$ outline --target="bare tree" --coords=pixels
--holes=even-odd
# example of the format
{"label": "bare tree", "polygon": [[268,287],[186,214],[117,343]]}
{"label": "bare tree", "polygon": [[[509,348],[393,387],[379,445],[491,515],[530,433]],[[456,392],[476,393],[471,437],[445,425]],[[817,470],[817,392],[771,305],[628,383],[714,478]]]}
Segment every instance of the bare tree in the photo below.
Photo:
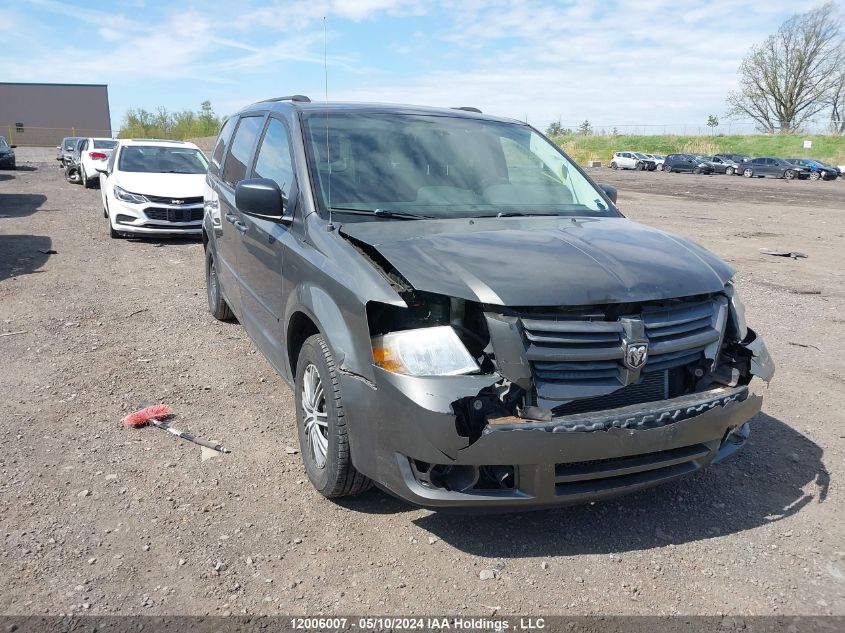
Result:
{"label": "bare tree", "polygon": [[831,91],[829,99],[830,111],[830,125],[832,133],[840,135],[845,134],[845,68],[841,69],[836,83]]}
{"label": "bare tree", "polygon": [[743,61],[739,69],[739,90],[728,94],[729,115],[752,118],[763,131],[787,133],[796,131],[810,118],[829,107],[829,99],[836,82],[838,66],[843,63],[843,47],[841,23],[837,15],[837,5],[830,1],[808,12],[795,15],[782,24],[776,33],[768,37],[764,43],[753,48]]}

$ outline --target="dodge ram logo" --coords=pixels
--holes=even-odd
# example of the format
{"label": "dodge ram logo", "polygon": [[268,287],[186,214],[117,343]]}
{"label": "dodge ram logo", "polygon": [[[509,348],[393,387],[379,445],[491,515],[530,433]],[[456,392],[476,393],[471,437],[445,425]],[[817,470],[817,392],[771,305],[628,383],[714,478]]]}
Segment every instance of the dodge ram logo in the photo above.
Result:
{"label": "dodge ram logo", "polygon": [[627,343],[625,348],[624,357],[624,363],[626,367],[632,370],[636,370],[642,368],[646,363],[648,356],[648,343]]}

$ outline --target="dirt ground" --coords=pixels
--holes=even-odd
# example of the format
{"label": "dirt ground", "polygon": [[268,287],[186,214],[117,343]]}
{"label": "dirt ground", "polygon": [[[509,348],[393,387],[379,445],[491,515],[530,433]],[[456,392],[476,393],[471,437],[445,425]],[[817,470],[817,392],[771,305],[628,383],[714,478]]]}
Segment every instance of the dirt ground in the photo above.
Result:
{"label": "dirt ground", "polygon": [[[98,192],[65,183],[53,161],[27,163],[19,152],[19,171],[0,174],[0,611],[7,614],[130,613],[163,614],[387,614],[447,612],[457,614],[845,614],[845,463],[845,262],[845,182],[793,182],[679,174],[591,171],[597,181],[618,185],[620,208],[634,219],[692,237],[735,265],[750,325],[764,336],[778,367],[746,448],[727,462],[681,482],[608,502],[512,516],[456,516],[414,509],[378,491],[336,503],[321,498],[308,484],[298,455],[292,394],[258,353],[239,325],[217,323],[206,311],[201,245],[197,242],[110,240]],[[125,430],[119,419],[145,400],[165,401],[178,412],[177,426],[223,442],[233,453],[201,462],[199,448],[155,429]],[[807,260],[764,256],[761,247],[802,251]],[[482,570],[495,570],[494,579],[480,580]]]}

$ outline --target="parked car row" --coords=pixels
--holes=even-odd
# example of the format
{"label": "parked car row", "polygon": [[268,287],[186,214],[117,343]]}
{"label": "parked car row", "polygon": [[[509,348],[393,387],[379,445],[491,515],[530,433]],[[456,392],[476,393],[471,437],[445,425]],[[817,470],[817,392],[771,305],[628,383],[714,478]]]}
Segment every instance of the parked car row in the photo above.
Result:
{"label": "parked car row", "polygon": [[79,137],[70,137],[63,139],[61,144],[57,146],[57,160],[65,172],[65,177],[70,183],[81,184],[86,188],[92,188],[97,184],[99,172],[98,168],[105,164],[117,144],[117,140],[109,138]]}
{"label": "parked car row", "polygon": [[66,179],[71,183],[80,184],[88,188],[98,185],[101,191],[103,214],[108,221],[109,234],[113,239],[132,235],[157,235],[161,236],[200,235],[204,208],[203,200],[205,179],[208,163],[203,153],[196,145],[187,142],[152,139],[65,138],[58,148],[57,160],[64,166]]}
{"label": "parked car row", "polygon": [[610,165],[611,169],[629,169],[651,171],[680,172],[709,175],[713,174],[740,175],[748,178],[759,177],[770,177],[788,179],[833,180],[842,176],[842,170],[838,167],[813,159],[765,157],[752,158],[746,155],[724,153],[711,156],[687,153],[670,154],[665,156],[630,151],[614,152]]}

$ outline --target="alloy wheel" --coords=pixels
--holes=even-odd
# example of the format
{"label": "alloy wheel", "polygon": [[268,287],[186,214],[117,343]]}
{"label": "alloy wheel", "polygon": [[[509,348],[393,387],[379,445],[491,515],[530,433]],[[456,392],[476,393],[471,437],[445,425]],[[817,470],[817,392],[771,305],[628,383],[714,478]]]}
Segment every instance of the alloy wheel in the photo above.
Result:
{"label": "alloy wheel", "polygon": [[321,469],[326,466],[328,446],[328,416],[326,398],[319,372],[314,364],[309,364],[304,370],[301,398],[303,413],[303,423],[308,446],[316,466]]}

